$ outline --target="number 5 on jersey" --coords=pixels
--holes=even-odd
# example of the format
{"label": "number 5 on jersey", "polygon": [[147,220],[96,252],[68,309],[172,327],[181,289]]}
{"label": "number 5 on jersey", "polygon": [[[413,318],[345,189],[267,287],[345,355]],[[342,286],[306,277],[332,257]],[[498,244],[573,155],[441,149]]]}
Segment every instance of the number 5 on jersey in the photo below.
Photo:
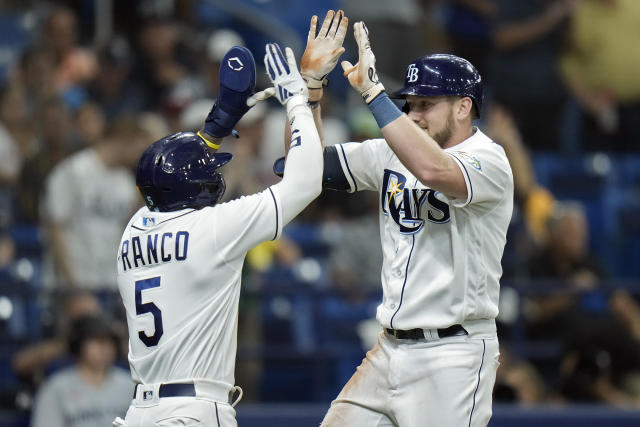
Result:
{"label": "number 5 on jersey", "polygon": [[160,287],[160,276],[142,280],[140,280],[135,282],[135,293],[136,315],[139,316],[144,314],[151,313],[154,321],[154,331],[153,335],[149,336],[143,331],[138,331],[138,337],[148,348],[157,345],[163,334],[162,315],[161,310],[152,302],[142,304],[142,291],[152,288]]}

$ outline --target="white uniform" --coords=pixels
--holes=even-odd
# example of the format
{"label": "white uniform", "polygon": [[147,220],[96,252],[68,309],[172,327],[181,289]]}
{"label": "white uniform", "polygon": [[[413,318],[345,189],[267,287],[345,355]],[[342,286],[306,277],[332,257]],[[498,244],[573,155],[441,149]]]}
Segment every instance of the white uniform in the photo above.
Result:
{"label": "white uniform", "polygon": [[[278,238],[287,223],[320,193],[323,162],[321,146],[309,108],[298,107],[291,125],[297,137],[290,150],[283,180],[260,193],[198,210],[191,209],[169,212],[152,212],[146,207],[139,210],[129,222],[122,237],[117,263],[119,288],[126,310],[129,333],[129,361],[134,381],[138,383],[136,396],[125,420],[127,426],[150,426],[165,418],[166,425],[186,425],[195,419],[203,425],[236,426],[235,413],[229,401],[229,392],[233,389],[238,309],[242,267],[247,251],[261,242]],[[196,398],[188,397],[162,398],[161,383],[194,383]]]}
{"label": "white uniform", "polygon": [[[494,320],[498,312],[499,280],[502,274],[501,259],[512,211],[513,176],[503,149],[475,128],[473,136],[445,151],[455,159],[465,177],[468,193],[467,200],[449,199],[444,195],[421,184],[402,164],[383,139],[340,145],[337,152],[351,191],[374,190],[380,193],[380,231],[384,258],[382,270],[383,300],[377,310],[377,318],[383,327],[399,330],[423,329],[425,339],[398,339],[386,332],[380,334],[378,342],[333,404],[322,425],[377,426],[398,424],[402,426],[485,426],[491,414],[491,397],[498,361],[498,345]],[[469,334],[439,338],[438,331],[454,325],[461,325]]]}

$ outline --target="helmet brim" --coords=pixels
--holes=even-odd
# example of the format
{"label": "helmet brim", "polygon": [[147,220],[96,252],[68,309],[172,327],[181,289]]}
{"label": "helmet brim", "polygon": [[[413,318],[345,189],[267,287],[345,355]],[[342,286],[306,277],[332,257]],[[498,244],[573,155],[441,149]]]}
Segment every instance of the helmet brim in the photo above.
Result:
{"label": "helmet brim", "polygon": [[231,153],[226,153],[222,152],[224,153],[215,153],[214,156],[214,161],[212,162],[212,166],[216,168],[222,167],[223,166],[232,160],[233,156]]}

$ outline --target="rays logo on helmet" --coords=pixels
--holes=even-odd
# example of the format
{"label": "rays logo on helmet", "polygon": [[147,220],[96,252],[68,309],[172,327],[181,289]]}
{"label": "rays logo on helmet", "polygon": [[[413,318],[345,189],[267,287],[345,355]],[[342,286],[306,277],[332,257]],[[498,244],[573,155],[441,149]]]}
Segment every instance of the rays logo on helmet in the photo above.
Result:
{"label": "rays logo on helmet", "polygon": [[407,81],[412,83],[417,81],[418,79],[418,69],[415,64],[410,64],[407,71]]}
{"label": "rays logo on helmet", "polygon": [[229,67],[230,68],[235,71],[241,71],[244,67],[244,65],[241,60],[237,57],[233,57],[228,59],[227,63]]}

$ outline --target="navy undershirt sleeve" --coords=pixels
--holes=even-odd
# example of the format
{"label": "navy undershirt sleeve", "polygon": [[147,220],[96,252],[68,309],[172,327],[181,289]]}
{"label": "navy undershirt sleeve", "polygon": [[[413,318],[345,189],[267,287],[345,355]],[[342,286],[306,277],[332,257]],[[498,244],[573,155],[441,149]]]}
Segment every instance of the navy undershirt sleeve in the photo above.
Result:
{"label": "navy undershirt sleeve", "polygon": [[322,184],[323,188],[341,191],[348,191],[350,188],[349,184],[344,173],[339,159],[337,150],[335,146],[329,146],[324,148],[324,167]]}

